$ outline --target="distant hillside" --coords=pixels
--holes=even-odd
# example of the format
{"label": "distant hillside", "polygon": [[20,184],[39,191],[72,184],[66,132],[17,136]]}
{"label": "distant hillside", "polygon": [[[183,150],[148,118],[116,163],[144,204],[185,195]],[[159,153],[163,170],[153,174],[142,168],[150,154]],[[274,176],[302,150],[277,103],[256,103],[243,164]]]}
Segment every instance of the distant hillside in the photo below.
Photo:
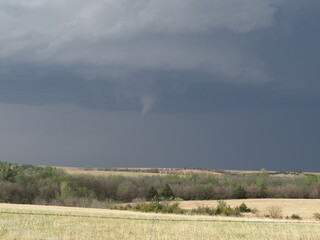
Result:
{"label": "distant hillside", "polygon": [[320,173],[290,172],[278,172],[262,170],[258,171],[243,171],[221,170],[195,169],[157,168],[105,168],[101,169],[89,168],[52,167],[11,164],[13,163],[0,162],[0,202],[11,203],[38,204],[106,208],[115,203],[125,203],[149,200],[156,198],[166,200],[170,199],[191,200],[243,199],[248,198],[301,198],[320,199]]}
{"label": "distant hillside", "polygon": [[[167,174],[184,175],[188,173],[210,174],[214,175],[218,177],[222,177],[230,175],[240,175],[244,176],[249,175],[254,173],[258,173],[261,171],[237,170],[212,169],[190,168],[103,168],[81,167],[62,167],[58,166],[56,167],[62,169],[69,174],[82,174],[97,175],[101,176],[116,175],[132,176],[147,175],[162,175]],[[303,172],[299,171],[295,172],[283,171],[271,171],[263,170],[268,174],[281,177],[281,176],[286,177],[295,176],[301,174],[313,174],[320,175],[320,172]]]}

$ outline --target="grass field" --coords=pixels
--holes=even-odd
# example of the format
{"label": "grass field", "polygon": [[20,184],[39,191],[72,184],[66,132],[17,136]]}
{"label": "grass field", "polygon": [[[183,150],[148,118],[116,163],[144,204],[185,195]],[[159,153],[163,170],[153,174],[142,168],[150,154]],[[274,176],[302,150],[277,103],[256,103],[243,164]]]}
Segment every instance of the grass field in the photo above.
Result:
{"label": "grass field", "polygon": [[153,214],[95,209],[70,208],[62,207],[27,205],[0,204],[0,239],[10,240],[17,239],[44,239],[48,240],[67,239],[75,239],[79,240],[98,239],[119,240],[123,239],[134,240],[145,240],[152,239],[163,240],[192,239],[207,240],[218,239],[233,240],[238,239],[253,240],[257,239],[268,240],[274,239],[289,240],[316,240],[320,239],[320,222],[310,221],[300,221],[254,219],[215,217],[170,215]]}
{"label": "grass field", "polygon": [[158,173],[154,173],[138,172],[130,172],[112,171],[104,171],[95,169],[89,170],[85,170],[84,168],[66,167],[56,167],[62,169],[67,173],[73,175],[81,175],[81,174],[97,176],[106,176],[117,175],[130,177],[139,176],[146,176],[159,175]]}
{"label": "grass field", "polygon": [[62,169],[67,173],[73,175],[80,175],[84,174],[86,175],[103,176],[118,175],[131,177],[134,176],[146,176],[159,175],[159,173],[139,172],[133,172],[127,171],[129,172],[123,171],[107,171],[96,169],[92,169],[88,170],[84,168],[70,167],[56,167]]}
{"label": "grass field", "polygon": [[147,168],[127,168],[126,167],[127,171],[125,171],[121,168],[118,168],[118,171],[114,171],[110,170],[107,171],[102,168],[92,168],[70,167],[65,167],[55,166],[58,168],[63,169],[66,173],[71,174],[83,174],[103,176],[115,175],[132,176],[154,175],[169,174],[174,174],[183,175],[190,172],[195,173],[206,173],[211,174],[217,176],[222,176],[225,174],[236,174],[234,175],[240,174],[240,175],[253,173],[258,171],[248,171],[228,170],[223,170],[223,172],[219,172],[219,170],[215,171],[204,170],[198,169],[186,169],[164,168],[159,168],[159,173],[146,172]]}
{"label": "grass field", "polygon": [[[236,175],[246,175],[259,172],[259,171],[230,170],[218,170],[196,169],[186,169],[164,168],[158,168],[159,173],[147,172],[148,168],[118,168],[118,171],[109,170],[107,171],[102,168],[93,168],[71,167],[65,167],[55,166],[58,168],[63,169],[66,173],[74,175],[81,174],[100,176],[120,175],[125,176],[148,176],[168,174],[174,174],[183,175],[191,172],[194,173],[199,173],[210,174],[214,175],[218,177],[222,177],[229,174]],[[320,175],[320,172],[312,172],[290,173],[284,174],[284,173],[272,171],[267,172],[274,175],[273,176],[289,178],[287,177],[293,177],[299,174],[311,174]]]}
{"label": "grass field", "polygon": [[[320,212],[320,199],[241,199],[237,200],[226,200],[226,202],[232,207],[240,206],[239,205],[244,202],[249,208],[258,210],[256,214],[247,214],[246,217],[263,217],[267,212],[267,207],[275,206],[281,209],[283,217],[289,216],[289,217],[293,214],[298,214],[302,219],[307,220],[313,220],[314,218],[313,214],[316,212]],[[193,209],[199,207],[214,207],[217,205],[217,201],[213,200],[207,201],[180,201],[180,207],[184,209]]]}
{"label": "grass field", "polygon": [[[125,171],[120,168],[118,171],[108,170],[107,171],[102,168],[92,168],[70,167],[64,167],[56,166],[56,168],[62,169],[67,173],[73,175],[81,175],[106,176],[123,176],[128,177],[151,176],[156,176],[170,174],[184,175],[188,173],[209,174],[213,175],[217,177],[222,177],[227,174],[240,175],[245,175],[253,173],[258,171],[245,171],[231,170],[227,170],[223,173],[219,172],[205,170],[193,169],[170,169],[162,168],[158,169],[160,173],[146,172],[147,168],[129,168],[129,171]],[[284,177],[288,177],[285,174]]]}
{"label": "grass field", "polygon": [[[87,175],[104,176],[116,175],[132,177],[137,176],[152,176],[156,175],[173,174],[183,175],[190,172],[195,173],[207,173],[212,174],[216,176],[221,176],[224,174],[220,173],[211,171],[192,169],[182,169],[184,170],[179,169],[159,168],[159,173],[147,172],[146,173],[147,168],[128,168],[128,171],[121,170],[121,168],[120,167],[118,171],[112,170],[107,170],[107,171],[102,168],[101,169],[97,168],[65,167],[56,166],[57,168],[62,169],[67,173],[73,175],[83,174]],[[246,171],[228,171],[228,172],[236,174],[246,174],[250,172]]]}

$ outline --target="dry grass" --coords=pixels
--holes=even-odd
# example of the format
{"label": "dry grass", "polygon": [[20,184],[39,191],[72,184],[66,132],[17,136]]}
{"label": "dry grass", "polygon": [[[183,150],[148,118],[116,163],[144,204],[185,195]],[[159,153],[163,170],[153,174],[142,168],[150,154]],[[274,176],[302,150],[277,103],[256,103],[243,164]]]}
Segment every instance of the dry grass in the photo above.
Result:
{"label": "dry grass", "polygon": [[[313,214],[316,212],[320,212],[320,199],[241,199],[237,200],[225,200],[231,207],[239,206],[243,201],[249,208],[258,210],[258,216],[263,216],[268,213],[267,208],[271,206],[276,206],[282,209],[282,213],[284,217],[286,216],[290,216],[293,214],[298,214],[301,218],[306,220],[310,220],[314,219]],[[180,207],[184,209],[194,209],[194,208],[207,206],[212,207],[217,205],[217,201],[211,200],[207,201],[180,201]],[[246,216],[252,216],[250,213]]]}
{"label": "dry grass", "polygon": [[116,175],[132,177],[137,176],[145,176],[160,175],[157,173],[139,172],[134,172],[116,171],[107,171],[94,169],[86,170],[85,168],[67,167],[56,167],[62,169],[67,173],[73,175],[80,175],[85,174],[85,175],[104,176]]}
{"label": "dry grass", "polygon": [[[110,170],[106,171],[101,168],[101,169],[97,168],[93,168],[71,167],[64,167],[56,166],[56,168],[59,168],[70,174],[80,174],[101,175],[105,176],[106,175],[115,175],[132,176],[151,175],[176,174],[183,175],[191,172],[194,173],[206,173],[218,176],[222,176],[226,174],[243,175],[254,173],[259,171],[251,171],[229,170],[221,170],[224,172],[219,172],[211,171],[203,169],[186,169],[164,168],[159,168],[160,173],[156,173],[146,172],[147,168],[126,168],[133,171],[121,171],[121,168],[119,168],[119,171],[114,171]],[[270,173],[272,173],[271,170]]]}
{"label": "dry grass", "polygon": [[[252,240],[256,239],[269,240],[275,239],[290,240],[311,240],[320,239],[320,224],[312,223],[284,223],[280,221],[268,220],[269,222],[262,220],[254,223],[252,218],[245,222],[240,222],[243,219],[235,218],[189,216],[165,215],[137,213],[108,210],[39,206],[0,204],[0,239],[12,240],[17,239],[21,240],[28,239],[38,240],[42,239],[53,240],[74,240],[100,239],[117,240],[121,239],[136,240],[145,240],[149,239],[166,240],[190,239],[204,240],[221,239],[232,240],[239,239]],[[133,219],[113,219],[106,217],[121,218],[135,218]],[[55,215],[33,215],[30,213],[43,214],[53,214]],[[166,220],[183,220],[181,221],[159,221],[159,219]],[[86,216],[90,217],[77,217],[77,215]],[[57,216],[56,214],[62,214],[66,216]],[[224,222],[232,220],[238,222]],[[9,212],[20,213],[18,214],[13,214]]]}
{"label": "dry grass", "polygon": [[[114,171],[110,170],[106,171],[104,169],[94,168],[69,167],[61,167],[57,166],[57,168],[63,169],[66,173],[71,174],[84,174],[102,176],[118,175],[125,176],[150,176],[154,175],[173,174],[184,175],[191,172],[194,173],[198,173],[211,174],[220,177],[231,174],[234,175],[247,175],[258,172],[260,171],[233,170],[219,170],[215,171],[203,169],[186,169],[164,168],[158,168],[159,173],[146,172],[147,168],[119,168],[119,170],[127,169],[132,171]],[[272,176],[288,178],[296,177],[298,174],[290,173],[292,174],[277,173],[274,171],[266,171],[269,173],[276,174]],[[304,172],[300,174],[313,174],[320,175],[320,172]]]}

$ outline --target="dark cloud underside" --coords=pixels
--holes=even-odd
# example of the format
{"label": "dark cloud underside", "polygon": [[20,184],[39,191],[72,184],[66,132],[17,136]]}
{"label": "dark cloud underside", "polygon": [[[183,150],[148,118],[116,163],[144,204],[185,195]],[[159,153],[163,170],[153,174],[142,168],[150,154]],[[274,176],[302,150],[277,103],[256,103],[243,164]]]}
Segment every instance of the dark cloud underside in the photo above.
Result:
{"label": "dark cloud underside", "polygon": [[315,0],[260,0],[201,0],[108,0],[104,1],[0,0],[0,160],[39,164],[87,166],[196,167],[252,169],[266,168],[284,170],[319,170],[319,144],[320,34],[320,2]]}

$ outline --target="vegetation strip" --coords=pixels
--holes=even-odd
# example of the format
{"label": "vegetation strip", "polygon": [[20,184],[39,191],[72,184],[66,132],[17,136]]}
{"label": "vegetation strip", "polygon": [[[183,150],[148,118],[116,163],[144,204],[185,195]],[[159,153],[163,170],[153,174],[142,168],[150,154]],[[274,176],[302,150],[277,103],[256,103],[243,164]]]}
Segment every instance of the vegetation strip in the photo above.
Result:
{"label": "vegetation strip", "polygon": [[242,223],[272,223],[279,224],[277,223],[303,224],[309,224],[320,225],[320,223],[316,222],[312,222],[292,221],[251,221],[237,220],[215,219],[196,219],[198,220],[192,219],[170,219],[148,218],[135,218],[123,217],[101,216],[77,215],[54,214],[46,213],[34,213],[16,212],[4,211],[0,211],[0,214],[6,214],[23,215],[27,215],[48,216],[59,217],[92,218],[104,219],[125,220],[146,221],[153,221],[174,222],[221,222]]}
{"label": "vegetation strip", "polygon": [[[131,176],[111,175],[100,176],[88,175],[72,175],[68,174],[60,168],[13,164],[0,161],[0,202],[9,203],[46,205],[74,206],[81,207],[107,208],[116,203],[128,203],[147,200],[148,201],[156,197],[160,200],[178,199],[183,200],[208,200],[231,199],[262,198],[279,198],[320,199],[320,175],[316,173],[273,173],[262,169],[258,172],[249,172],[233,174],[232,172],[220,171],[218,176],[212,173],[200,171],[174,175],[174,171],[169,171],[170,174],[161,174],[149,176],[136,174]],[[108,171],[99,171],[99,173],[108,173]]]}

